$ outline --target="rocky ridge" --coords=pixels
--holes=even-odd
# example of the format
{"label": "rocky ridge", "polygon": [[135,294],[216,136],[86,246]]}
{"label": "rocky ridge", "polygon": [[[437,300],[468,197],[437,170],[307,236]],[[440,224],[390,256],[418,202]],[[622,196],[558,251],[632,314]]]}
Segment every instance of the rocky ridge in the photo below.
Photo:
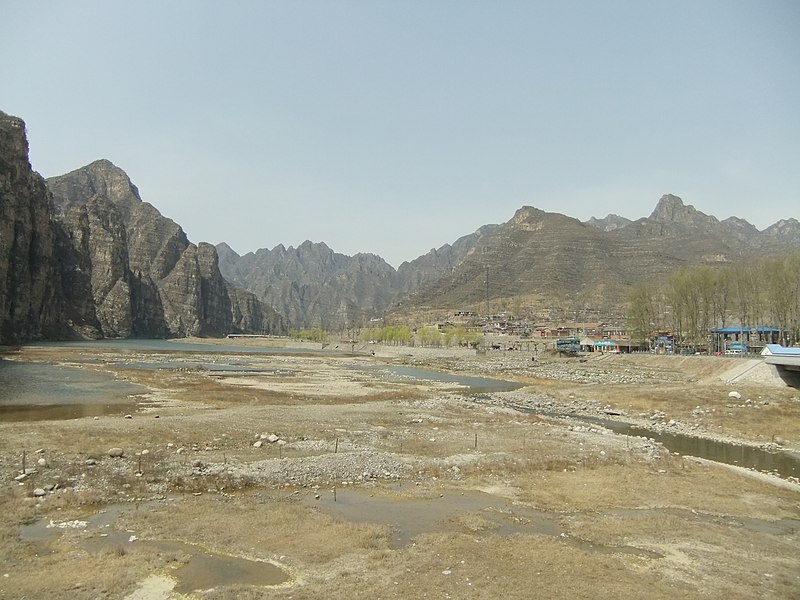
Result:
{"label": "rocky ridge", "polygon": [[0,112],[0,289],[0,343],[42,338],[89,338],[214,336],[234,332],[283,332],[287,329],[282,318],[245,291],[235,290],[220,274],[216,249],[208,243],[191,244],[182,228],[143,200],[125,172],[104,159],[65,175],[45,180],[30,167],[24,121]]}

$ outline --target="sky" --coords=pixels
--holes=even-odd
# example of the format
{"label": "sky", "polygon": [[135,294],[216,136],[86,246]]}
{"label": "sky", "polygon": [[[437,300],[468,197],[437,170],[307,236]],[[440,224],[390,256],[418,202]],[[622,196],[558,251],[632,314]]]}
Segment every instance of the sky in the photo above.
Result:
{"label": "sky", "polygon": [[375,253],[396,267],[488,224],[508,221],[519,207],[531,206],[584,220],[613,213],[632,219],[649,216],[662,194],[672,193],[709,215],[743,217],[761,229],[783,218],[800,218],[800,3],[795,0],[608,0],[603,2],[516,0],[263,0],[224,2],[201,0],[41,0],[36,2],[0,1],[0,110],[26,120],[32,167],[46,177],[60,175],[104,157],[126,171],[144,199],[183,227],[192,242],[226,242],[240,254],[264,248],[322,241],[340,254]]}

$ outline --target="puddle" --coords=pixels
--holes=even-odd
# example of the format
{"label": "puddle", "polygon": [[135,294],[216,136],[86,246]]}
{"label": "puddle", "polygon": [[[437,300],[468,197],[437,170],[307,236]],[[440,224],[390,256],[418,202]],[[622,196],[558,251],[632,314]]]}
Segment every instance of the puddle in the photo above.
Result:
{"label": "puddle", "polygon": [[204,590],[221,586],[237,584],[263,587],[281,585],[290,579],[285,571],[270,563],[245,559],[232,556],[203,552],[198,547],[181,542],[159,541],[160,542],[140,542],[161,552],[180,552],[191,555],[188,561],[170,574],[179,581],[174,591],[185,594],[195,591]]}
{"label": "puddle", "polygon": [[460,494],[446,494],[441,497],[429,498],[395,498],[350,488],[345,490],[337,490],[335,495],[328,491],[321,493],[318,500],[311,495],[305,496],[302,502],[309,507],[314,507],[347,521],[389,526],[390,530],[390,548],[400,548],[411,543],[415,537],[425,533],[448,532],[458,532],[476,535],[490,535],[509,536],[521,534],[554,537],[567,544],[587,552],[594,552],[607,554],[620,553],[652,558],[663,558],[660,554],[630,546],[613,547],[594,544],[572,537],[548,514],[528,507],[521,506],[503,498],[476,491]]}
{"label": "puddle", "polygon": [[143,387],[124,381],[115,379],[112,375],[91,370],[40,363],[0,360],[0,421],[30,421],[70,419],[111,414],[123,414],[136,411],[137,403],[130,397],[145,391]]}
{"label": "puddle", "polygon": [[84,539],[81,545],[91,553],[112,552],[130,547],[145,548],[150,552],[172,554],[182,557],[183,564],[167,574],[177,580],[175,591],[184,594],[232,584],[240,584],[264,587],[280,585],[290,580],[289,574],[278,566],[268,562],[247,559],[208,551],[196,545],[172,540],[138,540],[133,532],[115,529],[114,525],[122,512],[133,510],[151,510],[155,507],[169,511],[169,506],[154,502],[139,507],[121,504],[111,505],[101,512],[82,520],[60,522],[45,520],[22,526],[20,530],[20,539],[37,545],[37,555],[54,554],[51,544],[67,529],[79,530]]}

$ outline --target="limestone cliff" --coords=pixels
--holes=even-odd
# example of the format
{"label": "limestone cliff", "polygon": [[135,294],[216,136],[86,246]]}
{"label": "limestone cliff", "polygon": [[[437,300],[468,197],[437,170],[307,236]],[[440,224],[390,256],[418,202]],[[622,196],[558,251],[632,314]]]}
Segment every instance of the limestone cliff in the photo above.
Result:
{"label": "limestone cliff", "polygon": [[68,174],[44,180],[30,168],[24,121],[0,112],[0,343],[46,338],[62,338],[218,336],[233,332],[285,333],[285,320],[268,308],[260,305],[254,295],[234,289],[220,274],[216,250],[209,244],[192,245],[181,227],[143,200],[125,172],[103,159]]}
{"label": "limestone cliff", "polygon": [[63,319],[63,298],[60,293],[59,279],[55,257],[56,227],[52,218],[52,207],[43,179],[31,169],[28,159],[28,148],[24,121],[0,112],[0,342],[4,343],[63,334],[65,327]]}
{"label": "limestone cliff", "polygon": [[296,248],[279,245],[272,249],[263,249],[240,256],[224,243],[216,247],[221,256],[220,267],[226,279],[254,293],[260,300],[288,318],[294,327],[321,327],[329,329],[345,328],[353,324],[360,324],[383,314],[398,296],[396,271],[378,256],[367,254],[348,256],[334,252],[326,244],[307,241]]}
{"label": "limestone cliff", "polygon": [[[147,337],[218,336],[233,332],[249,331],[282,333],[285,329],[279,317],[269,315],[269,310],[253,311],[249,300],[239,293],[232,293],[219,270],[216,250],[209,244],[192,245],[181,227],[142,199],[125,172],[106,160],[99,160],[73,172],[46,180],[60,219],[71,224],[68,230],[77,232],[76,238],[85,238],[89,255],[91,288],[102,336],[132,336]],[[243,321],[241,302],[250,318]],[[78,229],[78,222],[85,224],[85,229]],[[243,322],[249,329],[239,329]]]}

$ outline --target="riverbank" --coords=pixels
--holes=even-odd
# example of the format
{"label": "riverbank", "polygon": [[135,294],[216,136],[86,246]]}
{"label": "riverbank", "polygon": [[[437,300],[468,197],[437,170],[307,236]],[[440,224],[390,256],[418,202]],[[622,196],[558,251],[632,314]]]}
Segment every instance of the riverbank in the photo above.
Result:
{"label": "riverbank", "polygon": [[[693,426],[692,412],[706,431],[761,443],[761,435],[745,429],[780,417],[779,436],[796,447],[798,422],[793,391],[740,387],[742,408],[729,408],[731,387],[717,377],[729,363],[620,356],[585,362],[519,355],[372,347],[273,353],[231,350],[236,340],[224,351],[208,340],[187,350],[50,346],[23,348],[5,358],[93,370],[146,390],[130,413],[61,420],[0,422],[1,562],[0,596],[50,598],[293,598],[345,595],[355,598],[447,597],[528,598],[532,590],[552,598],[786,598],[800,589],[800,486],[769,476],[760,476],[677,455],[651,439],[623,435],[576,417],[594,416],[650,421],[656,409],[665,415],[654,421],[669,429],[671,420]],[[278,566],[290,579],[278,586],[203,582],[204,593],[194,592],[188,550],[152,550],[165,541],[178,541],[209,552]],[[440,368],[452,373],[513,379],[523,386],[514,391],[470,394],[455,382],[414,379],[392,370],[393,365]],[[63,528],[121,504],[106,532],[117,541],[113,546],[83,542],[101,538],[103,530]],[[40,542],[21,538],[23,524],[56,523],[55,535]],[[23,450],[30,473],[21,478]],[[760,394],[767,403],[747,408]]]}

